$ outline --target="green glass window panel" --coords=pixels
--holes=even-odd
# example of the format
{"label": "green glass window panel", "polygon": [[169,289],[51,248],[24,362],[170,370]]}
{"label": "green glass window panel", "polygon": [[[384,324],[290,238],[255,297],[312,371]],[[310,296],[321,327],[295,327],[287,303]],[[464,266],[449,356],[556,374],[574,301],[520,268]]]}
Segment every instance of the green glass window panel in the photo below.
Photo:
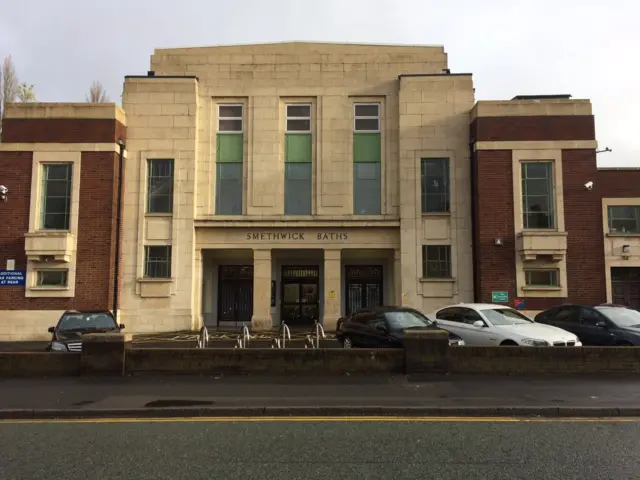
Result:
{"label": "green glass window panel", "polygon": [[354,156],[354,163],[380,163],[381,159],[381,138],[379,133],[356,133],[353,138]]}
{"label": "green glass window panel", "polygon": [[312,134],[287,134],[285,137],[285,163],[308,163],[312,162]]}
{"label": "green glass window panel", "polygon": [[243,134],[217,134],[216,157],[216,161],[219,163],[243,163]]}

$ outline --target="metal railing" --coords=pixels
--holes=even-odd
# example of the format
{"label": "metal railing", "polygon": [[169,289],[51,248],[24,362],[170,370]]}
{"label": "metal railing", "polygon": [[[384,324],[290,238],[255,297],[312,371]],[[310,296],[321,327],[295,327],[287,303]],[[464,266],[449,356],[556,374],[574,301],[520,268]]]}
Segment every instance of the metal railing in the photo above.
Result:
{"label": "metal railing", "polygon": [[326,338],[325,332],[322,326],[317,319],[315,319],[312,331],[310,335],[308,335],[305,344],[305,348],[313,348],[315,349],[320,348],[320,340]]}
{"label": "metal railing", "polygon": [[274,338],[272,344],[272,348],[286,348],[286,342],[291,340],[291,335],[290,330],[287,324],[283,321],[281,325],[278,333],[278,337]]}
{"label": "metal railing", "polygon": [[203,326],[200,331],[199,336],[197,342],[197,348],[207,348],[209,342],[209,338],[208,329],[204,326]]}
{"label": "metal railing", "polygon": [[236,338],[236,344],[234,348],[247,348],[250,342],[251,336],[248,327],[245,325],[243,325],[240,331],[240,335]]}

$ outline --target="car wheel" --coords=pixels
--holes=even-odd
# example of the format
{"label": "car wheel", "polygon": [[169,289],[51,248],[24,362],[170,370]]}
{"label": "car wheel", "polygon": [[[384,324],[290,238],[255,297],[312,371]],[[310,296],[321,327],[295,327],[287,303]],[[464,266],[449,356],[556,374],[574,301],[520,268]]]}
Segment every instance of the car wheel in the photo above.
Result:
{"label": "car wheel", "polygon": [[343,348],[353,348],[353,343],[350,337],[344,337],[342,341]]}
{"label": "car wheel", "polygon": [[519,345],[515,342],[511,340],[505,340],[499,345],[502,346],[516,346]]}

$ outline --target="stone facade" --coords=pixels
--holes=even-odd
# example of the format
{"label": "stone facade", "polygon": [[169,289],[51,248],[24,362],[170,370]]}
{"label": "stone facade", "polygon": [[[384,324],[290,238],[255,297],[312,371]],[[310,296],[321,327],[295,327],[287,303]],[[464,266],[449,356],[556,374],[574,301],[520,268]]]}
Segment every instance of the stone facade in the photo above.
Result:
{"label": "stone facade", "polygon": [[[383,303],[406,305],[427,312],[454,302],[491,301],[494,293],[507,293],[507,302],[531,313],[565,301],[593,304],[633,296],[631,267],[637,267],[638,301],[640,305],[640,241],[634,241],[635,231],[611,232],[610,212],[621,215],[619,207],[640,207],[639,171],[597,170],[594,121],[590,101],[565,98],[521,98],[507,101],[475,102],[472,75],[450,73],[443,47],[286,43],[155,50],[148,75],[125,77],[122,111],[112,105],[35,104],[9,107],[0,146],[0,183],[10,188],[10,201],[0,206],[17,214],[0,232],[0,262],[15,259],[15,268],[27,270],[27,287],[0,287],[0,309],[8,320],[0,324],[0,338],[34,338],[66,308],[112,308],[114,296],[115,237],[119,139],[126,142],[118,315],[130,334],[250,324],[256,330],[287,324],[308,328],[316,318],[330,331],[339,317],[359,307]],[[69,229],[45,234],[38,230],[41,164],[71,162],[73,173]],[[62,291],[32,288],[42,256],[68,265],[69,285]],[[530,188],[547,188],[549,192],[531,197]]]}

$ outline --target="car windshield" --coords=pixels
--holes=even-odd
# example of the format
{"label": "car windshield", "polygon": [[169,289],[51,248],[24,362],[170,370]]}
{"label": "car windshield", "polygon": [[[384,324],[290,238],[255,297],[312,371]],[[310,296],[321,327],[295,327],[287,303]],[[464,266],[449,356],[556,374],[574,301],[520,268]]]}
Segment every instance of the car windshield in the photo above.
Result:
{"label": "car windshield", "polygon": [[109,313],[74,313],[72,314],[68,314],[63,317],[58,328],[61,331],[75,331],[92,330],[115,329],[117,327],[113,318]]}
{"label": "car windshield", "polygon": [[632,309],[617,307],[594,307],[599,311],[610,319],[615,324],[622,327],[640,327],[640,312]]}
{"label": "car windshield", "polygon": [[425,327],[430,325],[433,323],[424,316],[417,312],[406,310],[387,312],[386,311],[385,316],[389,324],[390,330],[401,330],[411,328]]}
{"label": "car windshield", "polygon": [[515,310],[507,308],[497,308],[495,309],[485,309],[481,311],[487,319],[495,326],[500,326],[524,324],[533,323],[532,320]]}

